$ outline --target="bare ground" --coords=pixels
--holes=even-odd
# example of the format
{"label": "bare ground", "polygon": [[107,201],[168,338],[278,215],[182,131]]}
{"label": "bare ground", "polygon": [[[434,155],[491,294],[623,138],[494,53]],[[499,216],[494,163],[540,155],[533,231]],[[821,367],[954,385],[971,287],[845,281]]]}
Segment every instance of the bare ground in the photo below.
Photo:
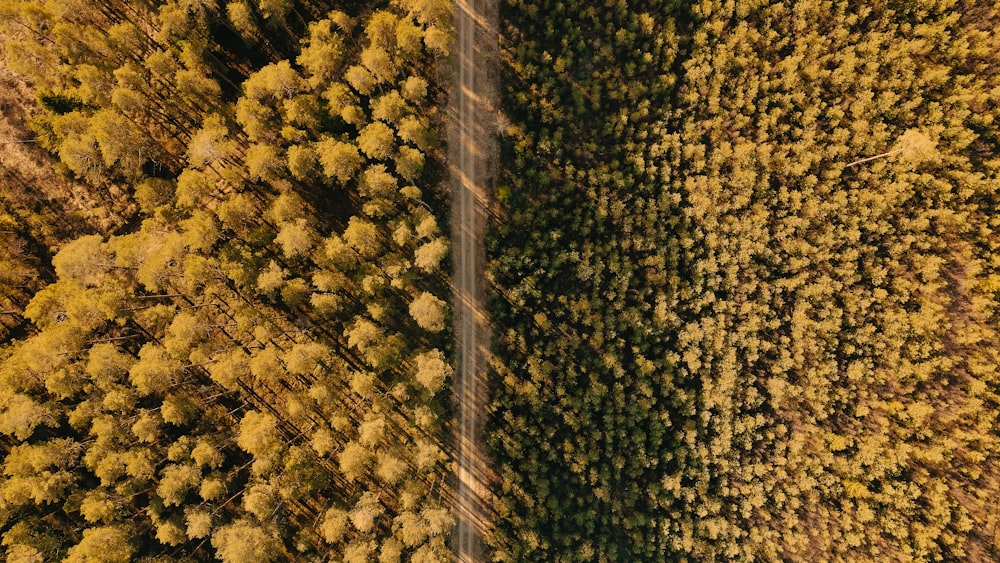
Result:
{"label": "bare ground", "polygon": [[[21,215],[27,230],[43,245],[53,247],[80,234],[87,229],[109,232],[124,225],[128,214],[134,212],[121,190],[113,186],[105,186],[106,193],[96,194],[93,188],[87,187],[57,172],[53,158],[37,145],[34,134],[26,123],[29,117],[38,112],[30,89],[21,78],[7,68],[4,60],[0,56],[0,199],[6,207],[5,211]],[[53,216],[74,217],[64,224],[51,224],[42,216],[49,213]],[[5,47],[0,40],[0,52]]]}
{"label": "bare ground", "polygon": [[495,132],[496,90],[494,78],[490,74],[498,61],[497,0],[457,0],[455,6],[456,42],[455,49],[456,73],[451,105],[449,139],[452,182],[452,245],[454,260],[454,314],[458,354],[455,389],[458,416],[455,435],[457,529],[455,535],[455,555],[459,562],[478,562],[486,560],[486,539],[490,534],[492,502],[490,493],[493,476],[484,449],[483,430],[488,402],[487,373],[487,355],[489,347],[489,328],[484,305],[485,227],[492,199],[491,179],[498,153]]}

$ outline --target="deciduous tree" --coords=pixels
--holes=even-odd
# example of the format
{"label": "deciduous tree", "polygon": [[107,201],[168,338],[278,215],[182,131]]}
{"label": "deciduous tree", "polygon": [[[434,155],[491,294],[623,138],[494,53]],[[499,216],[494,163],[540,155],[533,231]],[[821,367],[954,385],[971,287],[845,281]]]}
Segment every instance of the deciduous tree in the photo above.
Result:
{"label": "deciduous tree", "polygon": [[447,307],[445,302],[428,292],[423,292],[411,302],[409,309],[410,314],[420,327],[432,332],[440,332],[444,327],[444,323],[447,312]]}
{"label": "deciduous tree", "polygon": [[249,561],[269,562],[278,560],[284,554],[279,540],[272,533],[247,519],[239,519],[230,524],[221,527],[213,533],[211,542],[216,551],[216,556],[225,563],[237,563]]}
{"label": "deciduous tree", "polygon": [[83,539],[76,545],[69,549],[65,561],[69,563],[84,563],[88,561],[105,561],[109,563],[129,563],[137,550],[131,540],[132,532],[125,526],[100,526],[83,530]]}

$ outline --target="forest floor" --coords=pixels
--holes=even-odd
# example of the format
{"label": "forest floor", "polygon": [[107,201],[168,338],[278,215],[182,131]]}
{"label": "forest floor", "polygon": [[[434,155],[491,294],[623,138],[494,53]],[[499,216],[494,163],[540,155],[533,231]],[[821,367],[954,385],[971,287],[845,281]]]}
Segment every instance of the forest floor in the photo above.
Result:
{"label": "forest floor", "polygon": [[489,348],[489,324],[486,316],[484,271],[485,255],[484,234],[492,199],[491,178],[495,171],[498,154],[495,130],[496,93],[494,71],[498,59],[497,0],[456,0],[455,90],[451,102],[450,158],[452,163],[452,247],[454,266],[454,317],[459,362],[455,380],[455,390],[458,413],[455,435],[457,472],[455,553],[459,562],[486,562],[485,547],[490,528],[492,503],[490,497],[491,470],[485,452],[483,433],[488,401],[487,372],[487,355]]}
{"label": "forest floor", "polygon": [[[5,207],[2,211],[18,216],[24,231],[36,239],[35,243],[46,249],[78,235],[88,227],[108,232],[121,226],[124,220],[112,210],[122,195],[118,192],[105,194],[104,201],[99,201],[89,195],[89,191],[73,180],[55,171],[50,156],[36,144],[34,132],[28,127],[28,119],[33,111],[31,101],[34,97],[27,85],[0,61],[0,201]],[[63,224],[44,224],[42,219],[48,212],[53,216],[72,217]],[[0,43],[0,51],[6,46]]]}

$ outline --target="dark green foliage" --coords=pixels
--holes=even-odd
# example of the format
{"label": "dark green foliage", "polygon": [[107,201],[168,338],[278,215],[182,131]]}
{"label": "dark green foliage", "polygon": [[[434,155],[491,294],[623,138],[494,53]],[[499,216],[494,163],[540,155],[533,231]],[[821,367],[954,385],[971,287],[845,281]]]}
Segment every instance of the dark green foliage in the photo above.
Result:
{"label": "dark green foliage", "polygon": [[505,206],[491,245],[497,342],[492,446],[501,477],[496,555],[505,560],[570,561],[988,559],[996,558],[996,517],[987,500],[998,491],[996,384],[996,138],[983,124],[996,117],[997,38],[989,25],[996,8],[977,2],[899,9],[827,2],[696,3],[677,13],[613,2],[572,6],[541,2],[504,5],[510,83],[504,94],[509,119],[501,191]]}
{"label": "dark green foliage", "polygon": [[39,102],[43,108],[55,114],[61,115],[84,108],[84,104],[79,98],[59,92],[40,92],[38,95]]}

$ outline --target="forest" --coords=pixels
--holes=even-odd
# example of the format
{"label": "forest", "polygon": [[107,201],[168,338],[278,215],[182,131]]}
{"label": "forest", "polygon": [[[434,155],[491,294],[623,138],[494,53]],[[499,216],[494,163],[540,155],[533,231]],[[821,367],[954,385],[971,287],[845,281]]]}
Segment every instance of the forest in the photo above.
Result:
{"label": "forest", "polygon": [[972,0],[861,3],[836,0],[730,1],[512,0],[501,4],[503,100],[507,119],[497,197],[503,211],[488,241],[496,339],[489,443],[499,475],[494,559],[512,561],[994,561],[1000,558],[998,399],[1000,256],[1000,144],[996,128],[1000,110],[1000,16],[996,3]]}
{"label": "forest", "polygon": [[[487,250],[492,334],[487,444],[496,476],[488,559],[495,561],[1000,561],[1000,58],[1000,5],[983,0],[846,1],[510,0],[500,3],[500,157]],[[455,36],[452,1],[204,0],[9,0],[0,4],[0,549],[5,561],[437,562],[453,559],[455,373],[447,115]]]}
{"label": "forest", "polygon": [[0,6],[3,85],[0,283],[0,551],[7,561],[317,561],[448,561],[451,527],[448,432],[453,347],[450,328],[448,216],[440,128],[446,87],[439,79],[451,45],[451,4],[437,0],[334,4],[321,0],[13,0]]}

